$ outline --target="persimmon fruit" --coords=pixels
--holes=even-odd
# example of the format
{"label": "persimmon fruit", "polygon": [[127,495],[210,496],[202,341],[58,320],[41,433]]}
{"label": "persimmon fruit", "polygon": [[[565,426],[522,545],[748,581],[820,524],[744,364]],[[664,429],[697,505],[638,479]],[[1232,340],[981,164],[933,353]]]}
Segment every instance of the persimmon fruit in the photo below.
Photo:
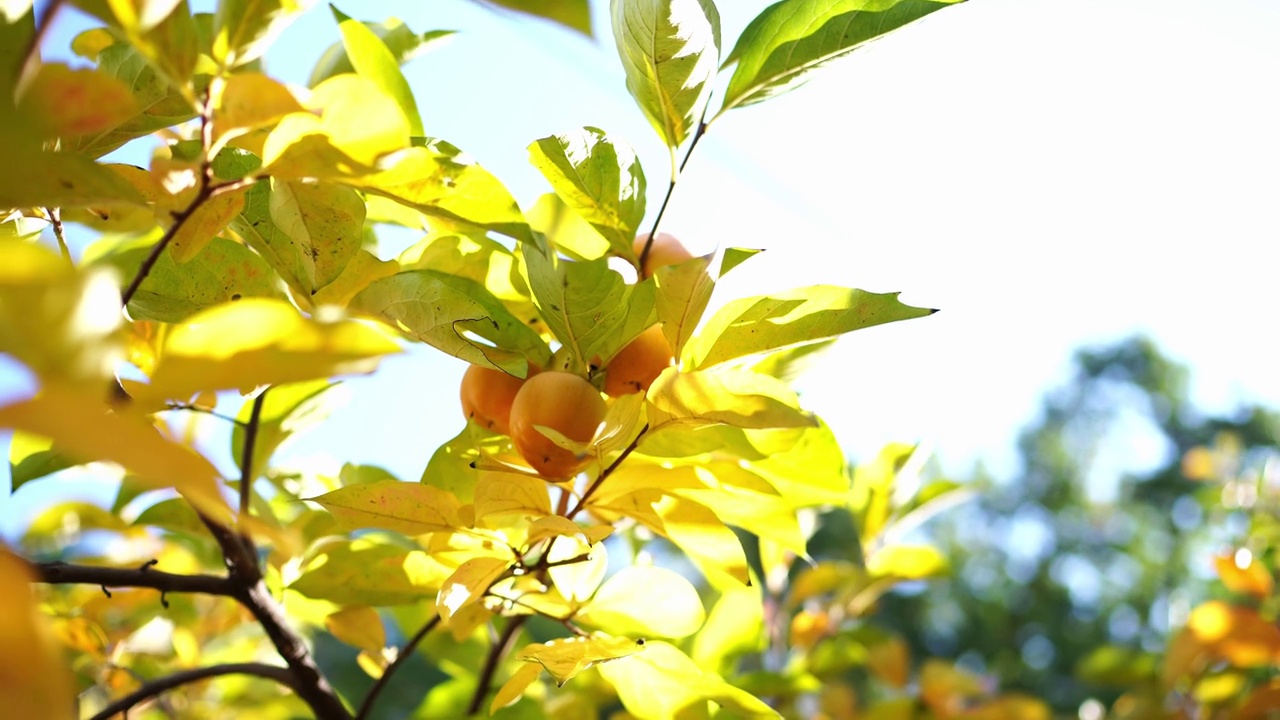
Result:
{"label": "persimmon fruit", "polygon": [[[666,233],[658,233],[653,242],[641,272],[642,279],[650,277],[657,269],[689,260],[695,256],[673,235]],[[636,237],[633,249],[638,259],[643,253],[649,234],[643,233]]]}
{"label": "persimmon fruit", "polygon": [[[465,417],[488,429],[504,435],[509,434],[509,419],[514,398],[526,380],[513,376],[501,371],[472,364],[464,374],[460,389],[461,403]],[[536,368],[530,366],[530,375],[536,372]]]}
{"label": "persimmon fruit", "polygon": [[671,365],[674,357],[673,350],[662,330],[661,325],[655,325],[644,331],[615,355],[606,366],[604,392],[611,397],[647,391],[663,370]]}
{"label": "persimmon fruit", "polygon": [[515,449],[536,472],[549,479],[563,479],[571,477],[584,467],[588,460],[556,444],[537,430],[535,426],[543,426],[553,429],[571,440],[585,443],[593,438],[606,413],[606,403],[594,386],[578,375],[560,371],[548,371],[536,375],[525,381],[516,394],[510,409],[510,433]]}

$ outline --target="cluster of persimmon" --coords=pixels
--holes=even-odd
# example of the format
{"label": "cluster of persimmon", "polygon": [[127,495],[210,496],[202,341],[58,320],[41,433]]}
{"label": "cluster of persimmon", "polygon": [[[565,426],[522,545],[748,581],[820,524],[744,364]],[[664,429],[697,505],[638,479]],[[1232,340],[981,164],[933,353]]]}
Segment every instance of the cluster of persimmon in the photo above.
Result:
{"label": "cluster of persimmon", "polygon": [[[495,432],[511,437],[514,448],[527,463],[544,478],[558,480],[571,477],[582,469],[587,459],[561,447],[539,431],[536,426],[547,427],[578,443],[586,443],[592,440],[607,411],[607,402],[600,392],[586,377],[564,371],[530,367],[526,378],[519,378],[498,370],[473,365],[464,373],[460,392],[463,411],[467,418]],[[674,353],[659,324],[648,328],[617,353],[604,367],[603,392],[610,398],[647,391],[663,370],[672,364]],[[660,232],[654,239],[641,271],[642,278],[646,278],[659,268],[692,259],[692,254],[672,235]],[[648,238],[646,233],[635,240],[636,257],[641,255]]]}

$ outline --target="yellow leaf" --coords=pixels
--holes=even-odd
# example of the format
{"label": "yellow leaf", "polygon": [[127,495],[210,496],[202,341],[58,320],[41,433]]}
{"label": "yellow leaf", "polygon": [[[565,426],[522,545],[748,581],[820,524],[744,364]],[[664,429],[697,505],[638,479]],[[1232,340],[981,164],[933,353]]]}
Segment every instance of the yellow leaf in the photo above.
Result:
{"label": "yellow leaf", "polygon": [[105,269],[79,274],[53,252],[40,245],[13,238],[0,239],[0,313],[0,352],[9,353],[41,377],[106,393],[106,382],[122,352],[117,332],[121,319],[119,295],[113,273]]}
{"label": "yellow leaf", "polygon": [[507,571],[511,564],[509,560],[490,557],[475,557],[461,564],[442,586],[437,596],[436,604],[437,610],[443,622],[448,625],[453,615],[469,605],[480,600],[493,584]]}
{"label": "yellow leaf", "polygon": [[519,667],[497,692],[492,700],[489,710],[490,716],[499,709],[512,705],[519,700],[527,689],[542,672],[542,667],[534,663],[527,663]]}
{"label": "yellow leaf", "polygon": [[[1194,659],[1198,653],[1212,660],[1224,660],[1235,667],[1244,668],[1260,667],[1280,663],[1280,628],[1264,619],[1253,608],[1230,605],[1221,601],[1210,601],[1200,605],[1191,612],[1186,627],[1194,640],[1177,641],[1180,659],[1192,658],[1186,665],[1187,670],[1194,667]],[[1172,681],[1170,664],[1166,658],[1166,679]],[[1168,655],[1175,656],[1172,646]]]}
{"label": "yellow leaf", "polygon": [[352,485],[307,500],[315,502],[329,510],[344,529],[351,530],[377,528],[414,535],[455,530],[462,526],[458,515],[460,503],[451,493],[432,486],[390,480]]}
{"label": "yellow leaf", "polygon": [[521,651],[520,659],[540,663],[560,686],[577,674],[593,666],[632,656],[647,650],[648,644],[644,641],[606,635],[598,633],[588,637],[574,637],[551,640],[545,643],[530,644]]}
{"label": "yellow leaf", "polygon": [[543,540],[558,536],[571,537],[584,534],[584,529],[571,520],[559,515],[550,515],[536,519],[530,524],[526,539],[526,545],[531,546]]}
{"label": "yellow leaf", "polygon": [[358,176],[373,172],[380,158],[387,154],[409,147],[409,124],[396,101],[384,93],[372,82],[356,74],[343,74],[329,78],[315,87],[306,105],[309,111],[285,115],[267,138],[263,151],[263,172],[277,178]]}
{"label": "yellow leaf", "polygon": [[18,112],[27,114],[48,138],[69,138],[99,133],[117,126],[136,115],[137,107],[129,87],[115,78],[92,69],[73,69],[61,63],[42,64],[19,102]]}
{"label": "yellow leaf", "polygon": [[398,347],[386,334],[367,324],[348,319],[330,321],[304,317],[286,301],[252,298],[204,310],[170,329],[164,351],[152,377],[148,393],[153,398],[185,400],[200,390],[251,389],[262,384],[280,384],[374,371],[380,356],[398,351]]}
{"label": "yellow leaf", "polygon": [[260,73],[246,72],[232,75],[226,80],[216,101],[213,128],[215,147],[251,130],[269,126],[290,113],[303,112],[301,104],[284,85]]}
{"label": "yellow leaf", "polygon": [[668,720],[672,718],[707,718],[707,701],[714,701],[741,718],[779,718],[779,714],[754,696],[728,684],[718,675],[704,670],[677,648],[661,640],[644,643],[644,652],[600,666],[600,673],[615,689],[625,709],[639,720]]}
{"label": "yellow leaf", "polygon": [[971,699],[983,695],[983,686],[980,678],[945,661],[930,657],[923,665],[920,672],[920,698],[939,717],[951,717],[962,711]]}
{"label": "yellow leaf", "polygon": [[649,389],[647,397],[653,406],[675,419],[693,422],[722,423],[741,428],[771,428],[816,427],[817,423],[813,416],[799,409],[798,398],[786,383],[769,376],[742,369],[727,368],[703,372],[682,372],[670,367],[662,373]]}
{"label": "yellow leaf", "polygon": [[198,207],[174,234],[168,245],[168,249],[175,262],[183,263],[195,257],[243,211],[247,188],[242,188],[231,192],[219,194],[206,201]]}
{"label": "yellow leaf", "polygon": [[539,478],[518,473],[487,470],[481,472],[475,488],[476,521],[480,523],[492,516],[515,514],[538,516],[550,515],[552,511],[548,484]]}
{"label": "yellow leaf", "polygon": [[922,579],[939,575],[947,571],[947,560],[935,547],[920,545],[896,545],[879,549],[867,558],[866,565],[868,573],[875,577],[889,577],[910,580]]}
{"label": "yellow leaf", "polygon": [[357,656],[357,665],[368,675],[372,678],[376,679],[381,677],[386,667],[387,663],[381,653],[372,653],[366,650],[362,650]]}
{"label": "yellow leaf", "polygon": [[36,578],[27,563],[0,545],[0,597],[5,597],[5,610],[0,616],[0,689],[6,716],[26,720],[63,720],[74,716],[75,691],[69,669],[66,665],[45,617],[34,602],[30,585]]}
{"label": "yellow leaf", "polygon": [[718,584],[717,574],[722,573],[744,585],[750,585],[750,575],[744,551],[738,536],[720,520],[711,509],[696,502],[668,496],[654,506],[662,521],[662,528],[652,528],[681,548],[712,582]]}
{"label": "yellow leaf", "polygon": [[1258,561],[1247,551],[1238,551],[1237,553],[1214,557],[1215,568],[1224,585],[1233,592],[1250,595],[1262,600],[1270,595],[1274,588],[1274,580],[1270,571],[1264,563]]}
{"label": "yellow leaf", "polygon": [[805,609],[793,616],[790,626],[789,638],[792,646],[806,651],[812,648],[833,629],[830,616],[825,611]]}
{"label": "yellow leaf", "polygon": [[386,645],[385,629],[381,618],[375,610],[366,606],[354,606],[345,608],[329,615],[325,619],[325,627],[333,635],[344,643],[376,655],[381,653]]}
{"label": "yellow leaf", "polygon": [[450,617],[448,627],[455,642],[462,643],[474,633],[477,628],[487,623],[494,617],[494,613],[481,602],[477,602],[465,606]]}
{"label": "yellow leaf", "polygon": [[1029,696],[1018,694],[1009,694],[1001,697],[964,712],[960,717],[966,720],[1050,720],[1054,717],[1051,709],[1042,701]]}
{"label": "yellow leaf", "polygon": [[315,292],[307,301],[313,306],[333,305],[345,308],[357,294],[376,280],[394,275],[401,269],[395,260],[381,260],[367,250],[361,249],[350,260],[335,279]]}
{"label": "yellow leaf", "polygon": [[209,461],[192,449],[168,440],[143,418],[126,413],[109,412],[102,402],[51,385],[45,387],[38,396],[0,408],[0,427],[12,428],[49,438],[61,448],[85,461],[99,460],[117,463],[151,487],[176,489],[199,509],[216,518],[224,517],[227,506],[219,491],[219,473]]}
{"label": "yellow leaf", "polygon": [[649,638],[680,638],[693,634],[703,625],[706,615],[697,591],[689,581],[679,574],[661,567],[634,565],[624,568],[606,580],[591,600],[577,616],[585,624],[616,633]]}
{"label": "yellow leaf", "polygon": [[695,637],[692,650],[692,657],[699,666],[706,669],[726,672],[734,667],[733,662],[740,655],[761,650],[765,647],[763,602],[760,589],[751,587],[727,587],[716,602],[702,628]]}
{"label": "yellow leaf", "polygon": [[364,201],[355,190],[339,184],[280,180],[272,178],[269,199],[269,211],[273,224],[299,248],[307,283],[314,288],[320,288],[336,280],[349,262],[360,251],[366,211]]}
{"label": "yellow leaf", "polygon": [[895,636],[873,644],[867,650],[867,666],[871,674],[889,686],[900,689],[905,687],[909,679],[910,669],[910,652],[904,640]]}
{"label": "yellow leaf", "polygon": [[[549,548],[547,558],[551,563],[567,563],[553,566],[548,570],[552,584],[563,597],[574,602],[583,602],[590,598],[600,586],[606,572],[608,563],[608,554],[604,545],[599,544],[592,546],[576,537],[558,537]],[[586,559],[575,562],[566,562],[586,556]]]}

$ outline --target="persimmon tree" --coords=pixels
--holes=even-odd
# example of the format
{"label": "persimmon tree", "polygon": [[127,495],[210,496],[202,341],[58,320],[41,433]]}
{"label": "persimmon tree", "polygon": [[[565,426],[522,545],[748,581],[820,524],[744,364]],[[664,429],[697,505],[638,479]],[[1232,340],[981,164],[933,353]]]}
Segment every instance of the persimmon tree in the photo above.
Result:
{"label": "persimmon tree", "polygon": [[[0,694],[26,719],[82,716],[212,716],[215,710],[336,719],[371,718],[387,685],[415,656],[429,656],[441,676],[396,716],[594,717],[621,707],[630,718],[812,716],[851,717],[859,705],[850,686],[823,686],[814,667],[785,672],[778,659],[811,647],[820,630],[861,616],[892,584],[938,571],[937,555],[883,531],[913,508],[888,490],[895,469],[876,462],[852,480],[830,427],[802,406],[788,382],[806,355],[847,332],[931,314],[888,295],[829,285],[732,300],[707,313],[718,280],[757,252],[732,246],[695,258],[661,232],[663,212],[699,139],[734,112],[794,88],[818,67],[957,0],[784,0],[766,8],[732,44],[723,40],[712,0],[613,0],[608,11],[627,89],[671,153],[664,191],[655,194],[625,140],[590,126],[531,141],[527,152],[551,190],[523,208],[496,177],[425,127],[399,64],[432,38],[397,21],[358,21],[332,7],[336,33],[306,87],[289,87],[266,74],[260,58],[280,30],[310,2],[223,0],[212,14],[192,13],[185,0],[54,0],[37,19],[29,1],[0,3],[0,152],[11,164],[0,176],[0,349],[29,369],[37,391],[0,407],[0,427],[14,430],[9,461],[14,489],[78,464],[107,463],[124,471],[113,507],[68,503],[39,518],[21,548],[0,553],[0,586],[15,605],[0,618]],[[424,343],[507,382],[513,397],[480,376],[463,387],[466,427],[427,458],[416,482],[360,465],[301,475],[273,465],[274,450],[318,416],[341,377],[372,372],[404,343]],[[1026,711],[1032,700],[992,700],[983,684],[946,664],[924,664],[918,693],[937,715]],[[804,568],[814,510],[833,506],[861,523],[859,558]],[[229,404],[236,472],[224,475],[183,430],[181,417]],[[71,5],[102,22],[71,43],[90,68],[40,61],[50,17]],[[867,663],[889,689],[870,711],[891,717],[910,670],[899,643],[862,641]],[[360,694],[344,693],[316,660],[315,640],[326,635],[353,647],[373,685]],[[504,4],[590,33],[586,0]],[[380,253],[376,234],[388,224],[424,232],[423,240],[394,258]],[[130,563],[92,543],[68,544],[71,522],[128,542]],[[145,137],[163,141],[147,167],[102,161],[107,154]],[[102,233],[76,261],[64,238],[68,222]],[[655,555],[688,561],[683,574],[653,562]]]}

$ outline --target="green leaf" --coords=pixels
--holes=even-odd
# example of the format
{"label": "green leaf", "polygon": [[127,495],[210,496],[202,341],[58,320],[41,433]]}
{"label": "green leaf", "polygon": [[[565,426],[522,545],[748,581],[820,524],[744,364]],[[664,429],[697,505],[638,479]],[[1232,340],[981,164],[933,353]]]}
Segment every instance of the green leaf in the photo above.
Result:
{"label": "green leaf", "polygon": [[849,53],[868,42],[928,14],[964,0],[784,0],[768,7],[749,24],[725,61],[726,66],[736,62],[737,66],[730,80],[719,115],[733,108],[754,104],[792,89],[806,81],[810,72],[824,64]]}
{"label": "green leaf", "polygon": [[332,513],[343,528],[348,530],[375,529],[389,530],[407,535],[417,535],[434,532],[450,532],[463,526],[458,514],[460,503],[450,493],[428,485],[391,480],[348,486],[307,500],[318,503]]}
{"label": "green leaf", "polygon": [[[264,398],[254,445],[253,473],[249,476],[255,478],[263,473],[272,455],[294,436],[316,426],[328,418],[335,406],[345,400],[346,394],[342,385],[324,379],[272,387]],[[251,417],[254,400],[249,398],[236,416],[239,423],[232,428],[231,447],[232,456],[239,463],[243,455],[246,425]]]}
{"label": "green leaf", "polygon": [[664,371],[649,389],[648,398],[654,407],[676,420],[698,423],[721,423],[743,428],[775,428],[817,426],[814,418],[800,409],[796,395],[786,384],[771,377],[747,370],[723,369],[712,372],[681,372],[671,368]]}
{"label": "green leaf", "polygon": [[379,317],[414,338],[471,363],[523,376],[527,371],[527,363],[543,366],[550,359],[550,350],[534,330],[510,313],[485,287],[468,279],[430,270],[413,270],[375,281],[353,298],[350,308]]}
{"label": "green leaf", "polygon": [[645,215],[645,179],[641,165],[633,150],[625,142],[611,138],[598,128],[586,127],[581,130],[540,139],[529,146],[530,162],[542,173],[565,204],[584,218],[608,241],[615,254],[625,258],[632,258],[636,232]]}
{"label": "green leaf", "polygon": [[1087,683],[1112,687],[1131,687],[1156,678],[1159,666],[1157,656],[1139,650],[1113,645],[1104,645],[1093,650],[1079,661],[1074,670],[1075,676],[1082,681]]}
{"label": "green leaf", "polygon": [[653,566],[632,565],[624,568],[606,580],[586,607],[575,616],[585,624],[617,634],[651,638],[679,638],[694,634],[702,625],[706,616],[697,591],[689,581],[679,574],[667,569]]}
{"label": "green leaf", "polygon": [[221,0],[217,5],[214,24],[213,58],[225,67],[233,68],[260,58],[282,30],[313,4],[314,0]]}
{"label": "green leaf", "polygon": [[796,289],[769,296],[745,298],[728,303],[715,313],[695,339],[688,344],[682,357],[697,369],[703,369],[738,358],[822,340],[853,331],[885,323],[926,316],[937,311],[905,305],[898,301],[898,293],[872,293],[860,290],[824,285]]}
{"label": "green leaf", "polygon": [[722,278],[745,261],[764,251],[760,249],[754,249],[730,247],[725,250],[718,277]]}
{"label": "green leaf", "polygon": [[629,286],[620,274],[610,268],[606,259],[578,262],[561,260],[543,243],[524,245],[530,285],[542,317],[555,336],[583,367],[596,355],[605,361],[655,321],[654,305],[655,287],[651,281]]}
{"label": "green leaf", "polygon": [[351,188],[329,183],[307,183],[272,179],[269,206],[270,215],[274,225],[290,239],[297,248],[308,285],[318,290],[333,282],[360,249],[365,217],[365,204],[357,192]]}
{"label": "green leaf", "polygon": [[148,526],[195,535],[207,536],[208,530],[193,507],[180,497],[159,501],[146,509],[131,523],[136,526]]}
{"label": "green leaf", "polygon": [[364,24],[347,16],[331,4],[330,8],[339,25],[347,57],[357,73],[370,79],[385,93],[396,100],[409,123],[411,136],[424,136],[422,121],[412,91],[399,68],[399,60],[377,34]]}
{"label": "green leaf", "polygon": [[481,457],[504,448],[510,450],[510,439],[499,435],[478,436],[474,425],[469,424],[460,434],[439,447],[432,456],[422,475],[420,482],[437,487],[453,494],[463,503],[473,502],[480,471],[473,466]]}
{"label": "green leaf", "polygon": [[16,491],[26,483],[82,463],[68,456],[49,439],[23,432],[19,431],[13,433],[10,441],[9,462],[11,478],[11,493]]}
{"label": "green leaf", "polygon": [[129,119],[101,132],[79,136],[67,148],[92,157],[98,157],[118,148],[133,139],[147,135],[157,130],[186,122],[197,115],[193,104],[177,87],[151,64],[144,55],[127,43],[116,43],[102,50],[98,58],[99,71],[119,80],[131,89],[138,112]]}
{"label": "green leaf", "polygon": [[532,325],[536,324],[536,309],[532,302],[527,284],[520,271],[520,262],[512,251],[500,243],[479,233],[468,234],[452,232],[432,233],[400,254],[398,261],[404,270],[431,270],[465,278],[481,284],[512,312]]}
{"label": "green leaf", "polygon": [[204,311],[171,328],[162,357],[154,372],[151,385],[140,387],[151,400],[185,399],[202,390],[250,390],[259,385],[291,383],[356,373],[368,373],[375,369],[381,356],[400,350],[384,332],[354,320],[328,321],[304,317],[292,306],[280,300],[248,299]]}
{"label": "green leaf", "polygon": [[519,12],[547,19],[587,36],[592,37],[589,0],[540,0],[532,4],[527,0],[488,0],[487,4],[498,5]]}
{"label": "green leaf", "polygon": [[343,605],[364,605],[377,606],[416,603],[436,595],[440,585],[452,570],[432,558],[429,553],[390,545],[370,544],[365,541],[331,541],[314,554],[297,579],[289,585],[290,589],[310,598],[325,600]]}
{"label": "green leaf", "polygon": [[[253,297],[284,299],[274,272],[262,258],[241,244],[216,236],[194,258],[179,266],[168,251],[162,253],[129,303],[129,314],[135,319],[173,323],[181,321],[198,312],[223,303]],[[90,247],[86,252],[83,264],[90,267],[107,266],[115,268],[123,279],[132,279],[158,239],[158,232],[119,240],[112,238]]]}
{"label": "green leaf", "polygon": [[645,642],[645,652],[599,666],[600,673],[615,689],[627,712],[639,720],[656,720],[709,718],[708,701],[717,703],[737,716],[747,718],[780,718],[779,714],[759,699],[728,684],[722,677],[701,667],[676,647],[661,641]]}
{"label": "green leaf", "polygon": [[720,42],[720,20],[718,12],[711,0],[611,0],[612,29],[627,80],[627,88],[659,135],[672,150],[674,172],[674,150],[686,140],[707,103],[718,62]]}
{"label": "green leaf", "polygon": [[[441,47],[455,35],[455,31],[447,30],[428,31],[420,34],[415,33],[399,19],[389,18],[380,22],[363,22],[365,26],[382,41],[399,65],[403,65],[423,53]],[[328,78],[339,74],[356,72],[342,42],[331,44],[323,53],[313,69],[307,86],[313,87]]]}
{"label": "green leaf", "polygon": [[806,371],[817,357],[831,348],[835,341],[834,339],[794,346],[770,353],[751,367],[753,371],[772,376],[789,383],[793,382]]}

